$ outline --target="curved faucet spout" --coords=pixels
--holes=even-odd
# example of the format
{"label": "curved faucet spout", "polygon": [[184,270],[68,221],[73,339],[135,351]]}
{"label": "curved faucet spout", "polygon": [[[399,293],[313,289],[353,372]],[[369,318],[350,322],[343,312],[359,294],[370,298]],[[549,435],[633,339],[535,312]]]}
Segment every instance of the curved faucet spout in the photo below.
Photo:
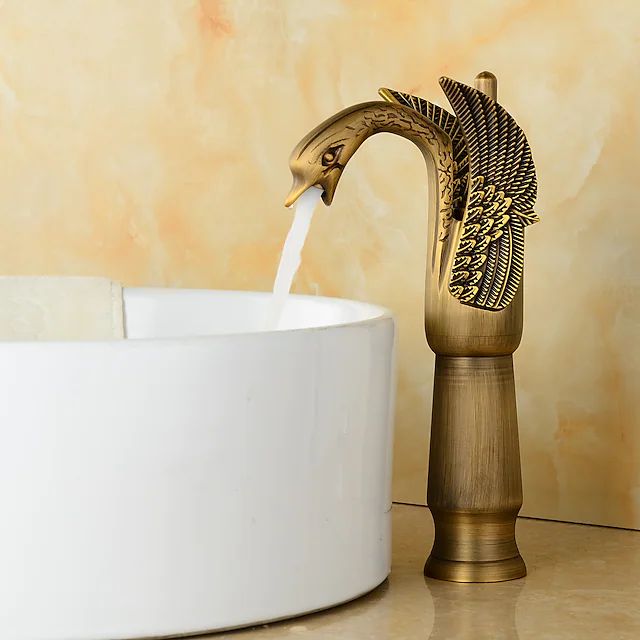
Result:
{"label": "curved faucet spout", "polygon": [[291,206],[304,191],[312,186],[323,188],[323,200],[326,205],[331,204],[339,181],[345,166],[365,140],[374,134],[385,132],[396,134],[411,140],[420,148],[428,165],[430,204],[429,221],[436,219],[433,229],[431,248],[431,263],[433,267],[439,264],[445,266],[443,258],[451,252],[443,252],[447,243],[438,243],[438,239],[445,241],[452,221],[454,167],[451,138],[445,132],[416,110],[394,103],[375,101],[352,106],[330,117],[305,136],[295,147],[290,158],[290,167],[293,177],[293,185],[285,202],[285,206]]}

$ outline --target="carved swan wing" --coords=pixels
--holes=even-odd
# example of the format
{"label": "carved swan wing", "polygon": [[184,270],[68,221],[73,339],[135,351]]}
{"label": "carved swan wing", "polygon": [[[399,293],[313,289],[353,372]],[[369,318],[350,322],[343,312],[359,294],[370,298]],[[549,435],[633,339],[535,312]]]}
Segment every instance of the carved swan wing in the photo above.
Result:
{"label": "carved swan wing", "polygon": [[[449,291],[464,304],[492,311],[504,309],[513,300],[522,279],[524,252],[524,227],[539,220],[533,211],[537,190],[535,170],[529,145],[523,132],[512,117],[500,105],[480,91],[448,78],[441,78],[440,83],[457,116],[420,98],[388,89],[380,90],[385,99],[403,104],[419,111],[446,132],[452,139],[454,151],[454,197],[453,218],[462,221],[457,240],[449,283]],[[444,242],[449,236],[449,221],[443,221],[445,232],[439,239]]]}
{"label": "carved swan wing", "polygon": [[468,194],[449,284],[449,291],[463,303],[482,309],[497,311],[505,308],[513,299],[521,282],[524,263],[524,227],[539,220],[533,209],[537,192],[536,174],[530,148],[524,133],[511,116],[500,105],[480,91],[448,78],[441,78],[440,83],[458,119],[465,140],[469,163]]}

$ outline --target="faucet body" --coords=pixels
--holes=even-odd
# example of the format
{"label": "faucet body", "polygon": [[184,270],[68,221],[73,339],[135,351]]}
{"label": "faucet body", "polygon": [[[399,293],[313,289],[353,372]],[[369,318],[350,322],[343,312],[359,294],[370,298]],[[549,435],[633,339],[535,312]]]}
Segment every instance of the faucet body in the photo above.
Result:
{"label": "faucet body", "polygon": [[[447,292],[440,292],[428,276],[425,295],[425,325],[427,340],[436,357],[432,413],[427,493],[427,503],[434,520],[435,540],[424,570],[426,576],[461,582],[495,582],[526,576],[526,567],[517,547],[515,535],[516,519],[522,505],[522,488],[515,386],[512,355],[520,344],[523,328],[523,287],[521,282],[513,301],[504,309],[492,312],[463,305]],[[476,81],[495,100],[496,82]]]}
{"label": "faucet body", "polygon": [[[484,105],[488,123],[483,131],[485,158],[478,158],[478,146],[470,135],[461,136],[456,118],[441,109],[412,96],[381,89],[385,102],[364,103],[334,115],[306,136],[293,151],[290,162],[294,180],[293,195],[315,184],[325,189],[325,203],[329,204],[344,166],[367,137],[380,132],[391,132],[415,142],[426,160],[429,185],[427,264],[424,308],[426,339],[436,356],[427,495],[427,503],[435,524],[435,542],[425,565],[426,576],[460,582],[493,582],[523,577],[527,572],[515,540],[515,521],[522,504],[522,493],[516,403],[512,355],[521,341],[523,320],[522,263],[517,224],[534,222],[538,218],[524,206],[514,213],[509,207],[518,205],[517,193],[530,205],[531,174],[519,178],[511,191],[497,187],[478,174],[478,166],[491,167],[493,178],[501,172],[494,165],[502,161],[502,175],[514,175],[492,147],[491,131],[504,133],[505,128],[522,133],[511,119],[492,117],[497,84],[493,75],[485,72],[476,79],[476,92],[470,88],[472,99]],[[484,257],[472,249],[498,242],[505,232],[509,234],[509,258],[515,265],[511,275],[502,255],[502,269],[494,267],[501,259],[497,243]],[[517,166],[533,168],[531,157],[521,154]],[[511,219],[517,229],[501,231]],[[477,98],[482,90],[492,101]],[[474,273],[473,264],[487,265]],[[481,108],[473,117],[485,117]],[[488,290],[501,292],[489,297]],[[486,194],[490,202],[481,204]],[[479,231],[488,230],[485,238]]]}

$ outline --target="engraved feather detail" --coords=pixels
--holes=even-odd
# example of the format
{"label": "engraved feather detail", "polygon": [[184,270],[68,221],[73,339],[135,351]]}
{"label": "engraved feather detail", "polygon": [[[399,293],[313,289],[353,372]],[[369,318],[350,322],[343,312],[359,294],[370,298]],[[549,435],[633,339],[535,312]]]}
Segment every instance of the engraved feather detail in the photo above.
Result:
{"label": "engraved feather detail", "polygon": [[448,111],[422,98],[384,87],[379,93],[387,101],[407,106],[419,112],[449,135],[452,143],[454,165],[453,166],[454,177],[453,182],[453,200],[451,214],[448,219],[441,220],[441,229],[439,233],[439,239],[443,241],[448,237],[452,219],[462,220],[466,200],[468,173],[468,156],[462,131],[458,119]]}
{"label": "engraved feather detail", "polygon": [[[449,283],[449,291],[463,303],[482,309],[498,311],[509,305],[518,291],[524,268],[524,228],[539,220],[533,209],[537,192],[536,175],[530,148],[524,133],[511,116],[500,105],[480,91],[448,78],[441,78],[440,83],[458,119],[465,142],[469,166],[469,178],[466,208]],[[474,262],[474,266],[458,267],[468,256]],[[482,261],[475,261],[482,254]]]}
{"label": "engraved feather detail", "polygon": [[[498,311],[508,306],[518,291],[524,267],[524,228],[540,220],[533,210],[537,192],[536,174],[530,148],[524,133],[507,111],[488,96],[478,90],[448,78],[442,78],[439,83],[453,108],[455,115],[420,98],[388,89],[384,90],[384,97],[417,110],[445,131],[453,141],[454,161],[454,195],[453,218],[463,222],[458,234],[449,281],[449,292],[464,304],[485,310]],[[444,241],[449,235],[450,220],[443,225],[446,232],[438,237]]]}

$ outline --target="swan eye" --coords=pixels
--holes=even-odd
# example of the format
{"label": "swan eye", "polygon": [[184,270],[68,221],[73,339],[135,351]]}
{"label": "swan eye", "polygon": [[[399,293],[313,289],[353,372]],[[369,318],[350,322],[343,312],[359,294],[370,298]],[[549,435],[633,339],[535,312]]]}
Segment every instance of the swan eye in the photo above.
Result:
{"label": "swan eye", "polygon": [[338,145],[337,147],[333,147],[329,149],[323,154],[322,159],[322,166],[329,166],[336,162],[339,157],[341,151],[343,147]]}

